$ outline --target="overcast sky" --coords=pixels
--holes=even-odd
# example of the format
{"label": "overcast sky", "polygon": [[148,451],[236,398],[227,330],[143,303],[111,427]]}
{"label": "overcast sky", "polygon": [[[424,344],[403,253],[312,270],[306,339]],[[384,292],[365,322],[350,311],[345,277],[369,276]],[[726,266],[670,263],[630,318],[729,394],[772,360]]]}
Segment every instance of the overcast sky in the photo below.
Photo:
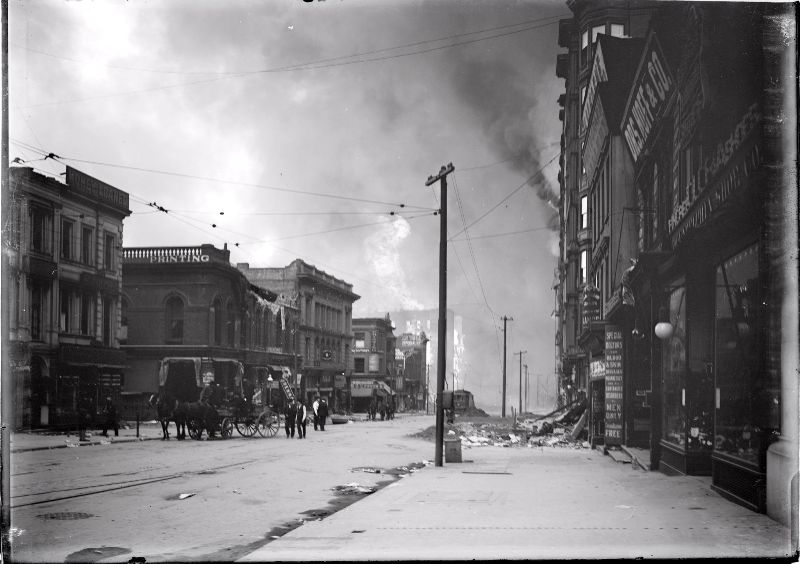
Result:
{"label": "overcast sky", "polygon": [[[465,384],[485,411],[499,412],[502,377],[502,315],[508,315],[508,405],[518,405],[519,350],[530,374],[548,375],[551,395],[554,390],[554,274],[557,246],[555,211],[560,128],[557,99],[564,85],[555,75],[558,18],[570,17],[565,1],[402,1],[398,0],[164,1],[10,1],[9,15],[11,159],[18,158],[42,172],[57,176],[68,164],[130,193],[132,215],[124,222],[124,246],[229,245],[232,262],[248,262],[253,267],[284,267],[297,257],[351,284],[361,297],[354,307],[354,317],[381,315],[390,310],[438,307],[439,184],[425,188],[425,180],[451,161],[456,171],[448,177],[448,306],[464,319],[468,366]],[[170,211],[166,214],[147,204],[153,202]],[[41,159],[52,151],[61,160]]]}

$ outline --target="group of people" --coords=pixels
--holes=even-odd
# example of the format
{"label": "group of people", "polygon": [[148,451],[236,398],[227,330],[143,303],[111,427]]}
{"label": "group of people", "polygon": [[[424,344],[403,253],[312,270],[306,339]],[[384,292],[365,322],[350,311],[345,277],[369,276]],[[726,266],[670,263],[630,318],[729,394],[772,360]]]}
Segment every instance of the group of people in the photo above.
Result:
{"label": "group of people", "polygon": [[[79,396],[77,408],[77,416],[79,440],[83,441],[87,440],[87,430],[96,423],[94,404],[88,394],[84,393]],[[108,431],[113,429],[115,436],[119,436],[119,424],[116,407],[111,397],[107,397],[103,408],[99,414],[101,417],[100,423],[103,436],[108,436]]]}
{"label": "group of people", "polygon": [[377,415],[380,414],[381,421],[394,419],[395,409],[394,401],[390,399],[385,401],[377,401],[374,396],[369,406],[368,416],[368,420],[377,420]]}
{"label": "group of people", "polygon": [[[299,440],[305,438],[308,415],[308,411],[305,405],[301,399],[295,399],[288,402],[284,411],[285,421],[285,432],[287,438],[293,438],[296,432]],[[325,424],[329,413],[327,401],[323,398],[316,397],[312,404],[312,408],[314,431],[318,430],[325,431]]]}

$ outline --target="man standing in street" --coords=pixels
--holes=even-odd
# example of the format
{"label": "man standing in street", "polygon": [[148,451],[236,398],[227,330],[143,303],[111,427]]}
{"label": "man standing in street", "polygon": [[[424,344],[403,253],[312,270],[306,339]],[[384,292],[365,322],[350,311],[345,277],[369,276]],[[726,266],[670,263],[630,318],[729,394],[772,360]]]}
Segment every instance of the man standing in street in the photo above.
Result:
{"label": "man standing in street", "polygon": [[314,430],[317,431],[318,429],[318,411],[320,403],[320,398],[316,396],[312,404]]}
{"label": "man standing in street", "polygon": [[319,426],[321,431],[325,431],[325,426],[326,420],[328,416],[328,405],[326,399],[322,398],[317,409]]}
{"label": "man standing in street", "polygon": [[299,439],[302,439],[306,437],[307,411],[305,406],[302,400],[300,400],[297,405],[296,412],[296,421],[298,436]]}
{"label": "man standing in street", "polygon": [[297,412],[296,400],[287,401],[286,407],[284,412],[285,420],[285,430],[287,438],[293,438],[295,434],[295,427]]}
{"label": "man standing in street", "polygon": [[117,418],[117,411],[111,397],[107,397],[104,409],[104,422],[102,436],[108,436],[107,433],[110,428],[114,430],[114,435],[119,437],[119,424]]}

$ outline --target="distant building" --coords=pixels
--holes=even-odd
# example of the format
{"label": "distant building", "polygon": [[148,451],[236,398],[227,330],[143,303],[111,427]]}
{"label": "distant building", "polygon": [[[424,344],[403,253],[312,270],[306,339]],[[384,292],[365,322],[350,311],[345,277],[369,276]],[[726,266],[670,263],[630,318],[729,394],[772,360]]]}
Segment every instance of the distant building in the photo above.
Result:
{"label": "distant building", "polygon": [[356,318],[352,320],[353,334],[353,370],[348,380],[350,388],[350,410],[356,412],[366,412],[374,395],[396,395],[403,387],[402,380],[398,381],[398,373],[395,354],[396,346],[396,339],[391,318],[388,314],[382,318]]}
{"label": "distant building", "polygon": [[305,359],[301,374],[301,391],[309,406],[315,395],[327,397],[333,409],[343,409],[347,404],[348,391],[345,379],[352,369],[351,343],[352,339],[352,304],[361,297],[352,291],[352,285],[298,259],[285,267],[271,268],[251,268],[248,263],[238,263],[237,267],[251,283],[296,300],[299,313],[299,325],[292,338],[292,345],[300,356]]}
{"label": "distant building", "polygon": [[[426,351],[426,365],[430,380],[429,395],[435,395],[438,370],[438,325],[439,313],[437,308],[429,310],[407,310],[390,312],[390,316],[394,321],[396,329],[399,334],[407,333],[418,336],[425,334],[429,340]],[[466,374],[464,373],[466,349],[466,338],[462,328],[462,318],[449,309],[446,312],[446,325],[447,331],[445,337],[446,355],[445,378],[449,389],[463,384]],[[472,376],[480,379],[480,374]]]}
{"label": "distant building", "polygon": [[9,362],[13,374],[14,390],[3,390],[15,393],[15,428],[68,427],[77,425],[77,406],[81,396],[88,398],[95,411],[110,397],[118,399],[124,381],[126,358],[118,343],[124,335],[120,328],[121,246],[124,220],[129,214],[129,194],[68,166],[65,183],[35,172],[30,168],[10,168],[10,229],[4,231],[4,269],[9,275],[2,283],[10,284],[9,303],[2,306],[8,316]]}
{"label": "distant building", "polygon": [[426,410],[426,400],[429,384],[428,364],[426,360],[429,340],[424,331],[419,334],[409,333],[404,333],[399,336],[397,342],[397,349],[400,353],[402,372],[403,387],[401,396],[403,403],[398,407],[410,410]]}

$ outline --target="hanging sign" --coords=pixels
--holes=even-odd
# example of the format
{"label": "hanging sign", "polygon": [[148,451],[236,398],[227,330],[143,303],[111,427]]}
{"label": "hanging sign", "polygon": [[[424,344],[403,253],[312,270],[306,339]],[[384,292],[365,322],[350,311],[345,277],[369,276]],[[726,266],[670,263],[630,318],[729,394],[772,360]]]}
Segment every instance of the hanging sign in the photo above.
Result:
{"label": "hanging sign", "polygon": [[662,116],[674,84],[655,35],[651,35],[646,49],[644,58],[640,64],[636,78],[628,100],[622,127],[625,139],[635,162],[639,159],[642,150],[647,143],[654,126]]}
{"label": "hanging sign", "polygon": [[614,325],[606,325],[605,334],[605,445],[618,445],[622,443],[622,436],[623,420],[622,416],[623,396],[623,333],[621,327]]}

